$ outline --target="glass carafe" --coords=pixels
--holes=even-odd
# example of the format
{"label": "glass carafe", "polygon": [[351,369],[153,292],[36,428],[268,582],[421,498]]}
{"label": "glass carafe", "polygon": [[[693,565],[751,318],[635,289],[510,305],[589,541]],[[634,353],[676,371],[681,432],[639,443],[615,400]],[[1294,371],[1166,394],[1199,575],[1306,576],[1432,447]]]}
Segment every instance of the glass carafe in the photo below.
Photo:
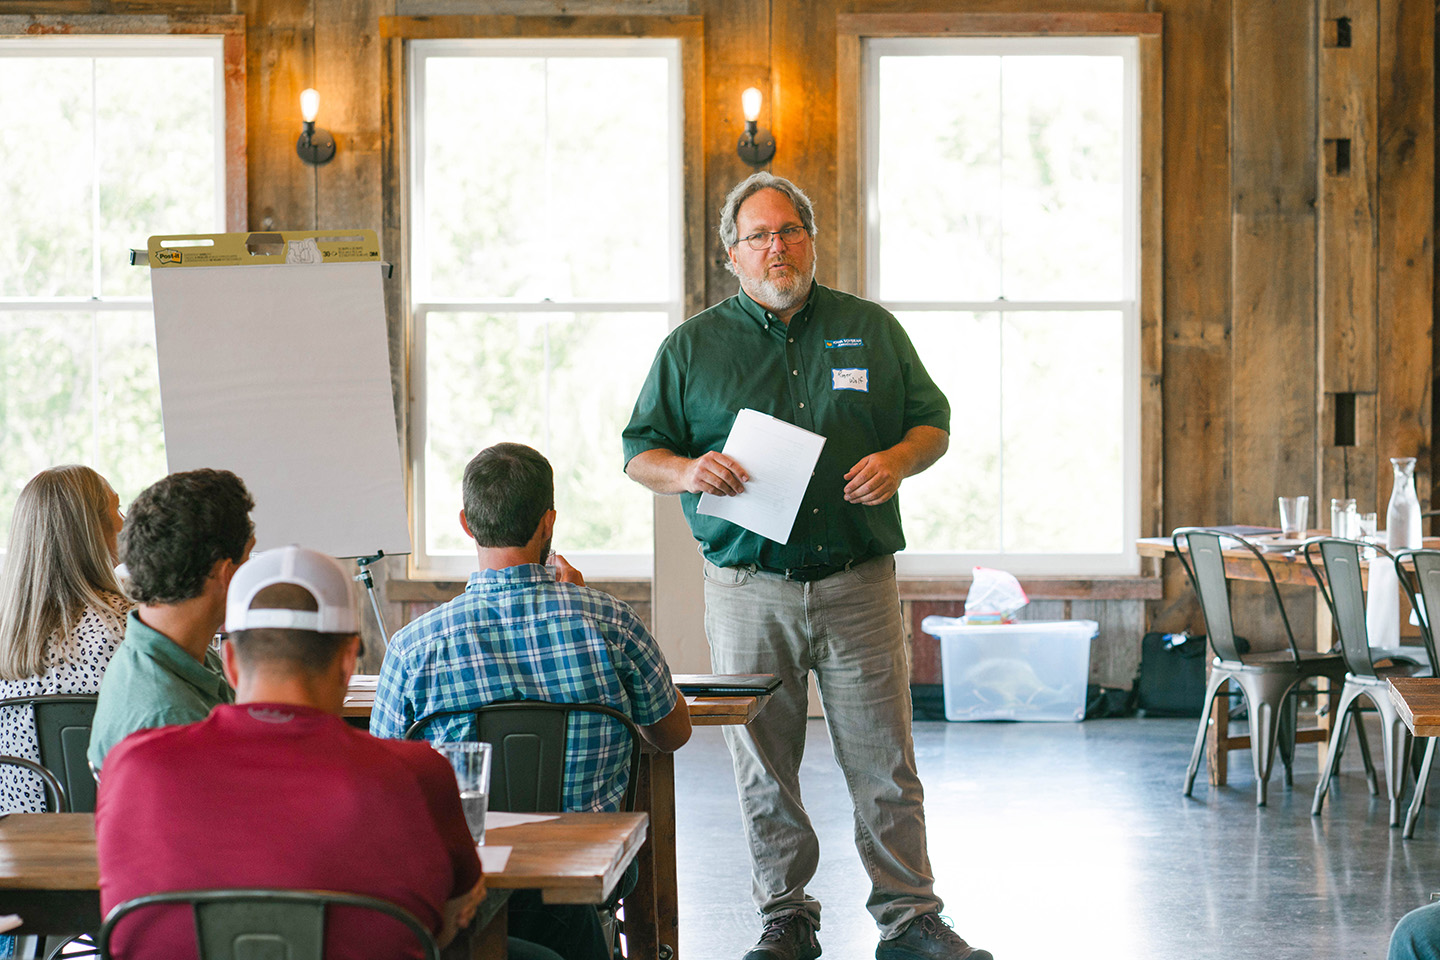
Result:
{"label": "glass carafe", "polygon": [[1421,512],[1414,481],[1415,458],[1391,458],[1394,474],[1393,488],[1387,511],[1386,524],[1386,545],[1390,550],[1415,549],[1422,546]]}

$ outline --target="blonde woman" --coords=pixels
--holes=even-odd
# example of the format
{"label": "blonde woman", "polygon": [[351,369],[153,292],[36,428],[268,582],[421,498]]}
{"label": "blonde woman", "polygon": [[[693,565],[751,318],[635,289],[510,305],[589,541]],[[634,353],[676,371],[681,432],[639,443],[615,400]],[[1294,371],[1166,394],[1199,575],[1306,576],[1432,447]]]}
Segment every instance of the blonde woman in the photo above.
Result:
{"label": "blonde woman", "polygon": [[[117,496],[105,479],[87,466],[65,465],[45,470],[30,481],[19,495],[11,522],[9,543],[0,574],[0,698],[69,693],[96,694],[104,671],[123,636],[126,615],[133,604],[124,595],[113,569],[117,561],[117,538],[123,521]],[[0,813],[44,810],[44,794],[39,779],[11,765],[0,766]],[[38,746],[31,711],[22,707],[0,708],[0,753],[38,761]]]}

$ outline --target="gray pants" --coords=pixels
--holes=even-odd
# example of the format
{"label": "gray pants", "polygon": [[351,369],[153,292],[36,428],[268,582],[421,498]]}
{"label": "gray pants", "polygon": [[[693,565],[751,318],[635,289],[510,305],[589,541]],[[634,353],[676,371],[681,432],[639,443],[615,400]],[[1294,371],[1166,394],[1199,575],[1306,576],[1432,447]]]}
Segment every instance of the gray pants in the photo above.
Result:
{"label": "gray pants", "polygon": [[715,673],[774,673],[783,683],[750,725],[724,727],[734,766],[751,856],[754,900],[762,915],[805,912],[819,922],[820,903],[804,892],[818,865],[819,843],[802,802],[798,775],[805,744],[809,671],[815,674],[833,747],[852,799],[856,846],[873,885],[867,905],[886,939],[896,936],[914,917],[940,911],[926,845],[922,784],[917,777],[911,728],[908,655],[905,648],[893,557],[883,556],[814,583],[799,583],[746,567],[724,568],[705,563],[706,628]]}

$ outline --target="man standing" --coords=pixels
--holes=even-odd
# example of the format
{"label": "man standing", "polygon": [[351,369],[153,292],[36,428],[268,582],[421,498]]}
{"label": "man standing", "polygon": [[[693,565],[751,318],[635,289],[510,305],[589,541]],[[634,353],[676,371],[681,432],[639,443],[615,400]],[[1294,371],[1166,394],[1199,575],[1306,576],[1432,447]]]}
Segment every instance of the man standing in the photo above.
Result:
{"label": "man standing", "polygon": [[[346,724],[339,716],[359,647],[352,579],[332,558],[293,546],[259,553],[239,570],[230,586],[224,666],[238,693],[235,704],[218,706],[204,722],[141,732],[113,749],[99,788],[96,828],[103,911],[134,897],[170,890],[261,888],[340,891],[380,898],[410,911],[444,943],[468,923],[483,893],[480,864],[462,812],[452,768],[428,744],[379,740]],[[414,936],[389,917],[335,907],[326,929],[326,957],[419,957]],[[171,907],[141,911],[117,928],[116,956],[194,956],[195,932],[189,908]]]}
{"label": "man standing", "polygon": [[[552,468],[542,454],[523,444],[501,443],[481,451],[466,465],[460,525],[476,543],[478,566],[462,595],[411,622],[391,639],[380,673],[370,727],[377,736],[403,737],[411,725],[438,712],[472,711],[492,702],[514,700],[603,704],[628,715],[653,747],[670,753],[686,743],[691,733],[688,706],[676,688],[658,644],[628,605],[584,585],[582,574],[557,555],[554,570],[546,566],[556,522]],[[630,737],[616,722],[593,714],[579,714],[572,721],[568,737],[563,803],[567,811],[618,811],[627,785]],[[535,896],[518,895],[511,898],[510,932],[547,945],[570,960],[585,956],[606,957],[594,909],[542,906]],[[428,723],[422,735],[434,742],[475,739],[473,714],[460,713]]]}
{"label": "man standing", "polygon": [[[898,321],[876,304],[815,284],[814,215],[809,199],[790,182],[761,171],[732,189],[721,211],[720,234],[742,292],[682,324],[662,344],[624,432],[626,473],[656,493],[680,494],[687,519],[705,557],[706,628],[716,673],[774,673],[784,682],[754,723],[726,728],[750,844],[754,899],[763,919],[763,933],[745,960],[812,960],[819,955],[820,904],[804,891],[818,864],[818,842],[801,801],[798,777],[805,736],[809,671],[816,675],[837,760],[845,773],[855,811],[857,848],[873,883],[868,905],[881,931],[878,960],[991,960],[989,952],[971,948],[940,918],[926,844],[922,791],[914,760],[908,669],[892,555],[905,546],[895,494],[902,480],[934,464],[948,446],[949,404],[926,372]],[[813,431],[827,438],[788,542],[778,543],[696,510],[700,494],[737,495],[750,478],[744,465],[720,453],[739,409],[749,407]]]}
{"label": "man standing", "polygon": [[216,705],[235,701],[212,643],[224,620],[226,591],[236,570],[248,557],[255,541],[249,512],[255,505],[242,480],[230,471],[203,469],[169,475],[144,490],[133,502],[119,536],[119,558],[128,571],[128,592],[139,604],[128,616],[126,633],[101,682],[88,753],[89,762],[98,772],[111,748],[135,730],[202,721]]}

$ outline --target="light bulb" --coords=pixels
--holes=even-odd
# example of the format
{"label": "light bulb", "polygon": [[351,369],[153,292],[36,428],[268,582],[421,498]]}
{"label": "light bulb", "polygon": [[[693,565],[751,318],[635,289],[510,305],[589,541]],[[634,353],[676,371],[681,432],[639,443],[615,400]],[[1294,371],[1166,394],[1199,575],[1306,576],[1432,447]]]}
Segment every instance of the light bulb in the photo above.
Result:
{"label": "light bulb", "polygon": [[762,94],[758,88],[752,87],[745,90],[742,94],[742,107],[745,118],[749,123],[757,120],[761,108]]}
{"label": "light bulb", "polygon": [[318,113],[320,95],[313,87],[303,91],[300,98],[302,117],[305,122],[313,123]]}

